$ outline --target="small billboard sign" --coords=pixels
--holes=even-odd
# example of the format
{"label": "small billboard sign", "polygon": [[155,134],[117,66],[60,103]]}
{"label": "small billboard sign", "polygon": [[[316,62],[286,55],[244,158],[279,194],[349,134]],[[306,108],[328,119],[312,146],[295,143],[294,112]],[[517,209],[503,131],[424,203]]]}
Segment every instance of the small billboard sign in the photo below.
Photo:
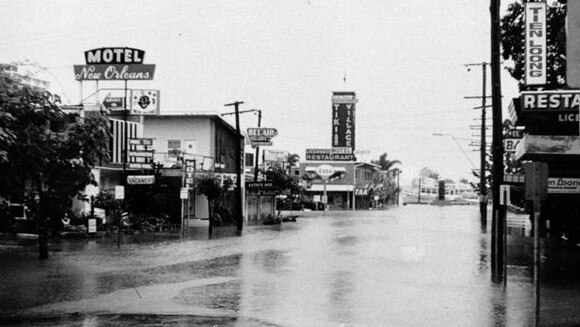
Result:
{"label": "small billboard sign", "polygon": [[185,200],[187,200],[189,196],[189,193],[188,188],[184,187],[183,186],[180,190],[180,199]]}
{"label": "small billboard sign", "polygon": [[547,38],[546,31],[546,2],[525,2],[525,7],[525,85],[542,85],[546,84],[546,73],[547,59],[546,42]]}
{"label": "small billboard sign", "polygon": [[543,113],[549,112],[574,113],[578,113],[580,106],[580,91],[568,90],[560,90],[556,91],[529,91],[521,92],[520,99],[522,113],[532,113],[536,112]]}
{"label": "small billboard sign", "polygon": [[273,181],[249,181],[251,182],[246,182],[246,188],[247,192],[251,193],[255,193],[263,195],[274,195],[276,190]]}
{"label": "small billboard sign", "polygon": [[104,108],[116,110],[117,109],[121,109],[125,108],[125,102],[123,97],[105,97],[107,98],[103,99],[102,104],[106,107]]}
{"label": "small billboard sign", "polygon": [[128,163],[129,168],[134,169],[153,169],[153,163],[143,163],[131,162],[133,163]]}
{"label": "small billboard sign", "polygon": [[90,80],[94,81],[101,80],[152,80],[154,76],[155,65],[149,64],[108,65],[103,65],[100,64],[96,65],[74,65],[74,72],[75,80],[81,81]]}
{"label": "small billboard sign", "polygon": [[[305,159],[311,161],[356,161],[355,155],[351,153],[335,153],[333,149],[306,149],[306,155]],[[341,149],[343,148],[338,148]],[[341,151],[343,150],[338,150]]]}
{"label": "small billboard sign", "polygon": [[288,151],[274,150],[265,150],[264,153],[264,161],[271,162],[287,162],[289,154],[289,152]]}
{"label": "small billboard sign", "polygon": [[185,175],[185,188],[189,189],[190,188],[192,187],[194,183],[194,179],[196,171],[196,160],[186,159],[184,163]]}
{"label": "small billboard sign", "polygon": [[151,185],[155,183],[155,176],[153,175],[128,175],[127,178],[127,184],[132,185]]}
{"label": "small billboard sign", "polygon": [[333,147],[346,147],[355,148],[355,121],[356,103],[357,101],[355,92],[333,92],[332,99],[332,136],[331,143]]}
{"label": "small billboard sign", "polygon": [[159,114],[159,106],[160,90],[143,90],[131,90],[130,106],[131,114],[136,115],[155,115]]}
{"label": "small billboard sign", "polygon": [[328,179],[331,175],[333,175],[335,171],[334,167],[330,165],[321,165],[316,168],[316,173],[321,177],[324,179]]}
{"label": "small billboard sign", "polygon": [[247,128],[247,134],[253,147],[264,146],[271,146],[273,138],[278,135],[277,129],[273,128],[258,128]]}
{"label": "small billboard sign", "polygon": [[129,164],[129,168],[142,169],[153,169],[154,150],[152,149],[153,139],[151,138],[132,138],[128,140],[129,147],[129,151],[127,152]]}
{"label": "small billboard sign", "polygon": [[96,219],[92,218],[90,219],[88,219],[88,233],[96,233],[97,231],[97,224]]}
{"label": "small billboard sign", "polygon": [[138,49],[126,47],[105,47],[101,48],[97,48],[85,51],[85,59],[86,65],[74,65],[74,69],[75,79],[80,81],[87,80],[152,80],[154,75],[155,65],[143,64],[145,55],[145,51]]}
{"label": "small billboard sign", "polygon": [[504,140],[504,151],[507,153],[515,153],[518,145],[521,140],[522,139],[514,138],[507,138],[505,139]]}
{"label": "small billboard sign", "polygon": [[120,185],[116,185],[115,188],[115,199],[124,199],[125,197],[124,186]]}

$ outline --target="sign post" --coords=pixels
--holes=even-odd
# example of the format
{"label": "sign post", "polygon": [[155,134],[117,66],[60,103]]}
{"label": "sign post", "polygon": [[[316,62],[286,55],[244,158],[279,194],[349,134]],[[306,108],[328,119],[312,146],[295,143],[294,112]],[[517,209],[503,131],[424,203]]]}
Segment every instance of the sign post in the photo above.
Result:
{"label": "sign post", "polygon": [[324,215],[326,214],[327,208],[327,198],[328,200],[327,193],[327,186],[328,178],[332,175],[333,175],[335,171],[333,166],[329,165],[321,165],[317,167],[316,172],[323,180],[324,182],[324,188],[323,193],[322,202],[324,206]]}
{"label": "sign post", "polygon": [[533,279],[535,286],[534,298],[535,314],[535,326],[539,326],[540,312],[540,278],[539,274],[540,264],[540,222],[541,202],[547,199],[548,177],[549,168],[547,163],[533,162],[524,164],[525,174],[525,199],[533,201],[534,209],[533,231],[534,235],[533,245],[534,251],[534,264]]}

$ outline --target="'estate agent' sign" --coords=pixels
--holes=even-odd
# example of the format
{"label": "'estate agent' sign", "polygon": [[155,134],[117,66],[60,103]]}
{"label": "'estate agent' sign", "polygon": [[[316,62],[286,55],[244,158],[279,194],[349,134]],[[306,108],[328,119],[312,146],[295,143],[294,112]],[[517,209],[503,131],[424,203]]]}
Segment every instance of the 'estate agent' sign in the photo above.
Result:
{"label": "'estate agent' sign", "polygon": [[154,76],[155,65],[147,64],[143,64],[143,60],[145,55],[145,51],[131,48],[100,48],[86,51],[85,54],[86,65],[74,65],[75,79],[80,81],[87,80],[152,80]]}

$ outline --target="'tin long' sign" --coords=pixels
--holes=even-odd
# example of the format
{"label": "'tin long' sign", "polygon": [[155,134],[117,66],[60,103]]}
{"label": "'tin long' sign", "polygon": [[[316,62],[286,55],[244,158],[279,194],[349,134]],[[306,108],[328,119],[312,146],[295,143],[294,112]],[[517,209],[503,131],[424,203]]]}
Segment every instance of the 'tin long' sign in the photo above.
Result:
{"label": "'tin long' sign", "polygon": [[546,84],[546,2],[527,2],[525,5],[525,81],[526,85],[541,85]]}

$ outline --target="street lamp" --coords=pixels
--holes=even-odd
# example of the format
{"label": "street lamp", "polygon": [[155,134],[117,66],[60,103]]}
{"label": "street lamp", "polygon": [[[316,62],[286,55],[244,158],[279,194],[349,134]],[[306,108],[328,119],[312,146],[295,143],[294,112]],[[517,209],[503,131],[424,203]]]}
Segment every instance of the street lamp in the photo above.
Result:
{"label": "street lamp", "polygon": [[[251,110],[238,111],[238,115],[239,114],[251,112],[257,112],[258,114],[258,128],[262,127],[261,126],[262,110],[256,109],[249,109]],[[254,181],[257,181],[258,177],[258,162],[259,150],[259,146],[256,147],[255,158]],[[234,112],[230,113],[225,113],[221,115],[223,116],[234,114],[237,114]]]}
{"label": "street lamp", "polygon": [[472,160],[465,151],[459,142],[458,142],[456,137],[451,134],[443,133],[434,133],[431,135],[436,136],[447,136],[451,137],[458,147],[463,154],[471,164],[474,169],[476,167],[473,161]]}

